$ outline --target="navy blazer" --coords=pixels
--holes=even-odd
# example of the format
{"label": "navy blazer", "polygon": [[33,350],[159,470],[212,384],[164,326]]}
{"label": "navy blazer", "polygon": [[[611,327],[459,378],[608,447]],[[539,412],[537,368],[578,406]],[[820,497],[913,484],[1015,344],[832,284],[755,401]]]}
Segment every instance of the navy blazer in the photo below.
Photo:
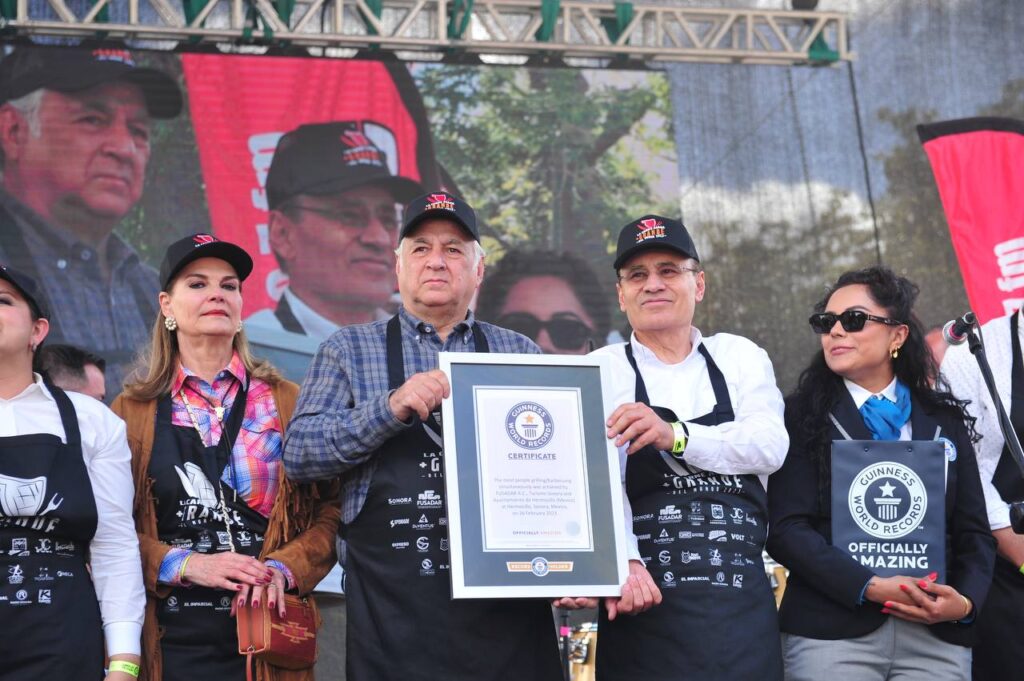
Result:
{"label": "navy blazer", "polygon": [[[791,446],[783,467],[768,479],[769,520],[768,553],[791,571],[779,612],[781,631],[809,638],[832,640],[859,637],[877,629],[885,620],[881,605],[868,601],[859,603],[862,591],[874,572],[831,544],[831,508],[823,508],[818,491],[819,464],[817,460],[791,432]],[[943,436],[953,441],[958,453],[956,460],[948,463],[946,485],[946,559],[948,584],[970,599],[976,609],[969,623],[939,623],[929,628],[944,641],[963,646],[973,645],[973,623],[985,600],[992,577],[996,543],[991,534],[974,450],[963,422],[944,413],[928,413],[918,401],[912,398],[911,428],[913,440],[933,440],[939,426]],[[872,436],[846,389],[833,413],[852,439],[872,440]],[[834,425],[830,426],[833,439],[843,439]]]}

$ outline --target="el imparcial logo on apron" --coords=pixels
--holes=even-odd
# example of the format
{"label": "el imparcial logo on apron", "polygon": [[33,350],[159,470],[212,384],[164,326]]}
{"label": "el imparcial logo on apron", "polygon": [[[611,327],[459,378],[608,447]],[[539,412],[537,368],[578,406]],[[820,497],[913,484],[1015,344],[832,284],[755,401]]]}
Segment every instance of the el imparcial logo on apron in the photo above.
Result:
{"label": "el imparcial logo on apron", "polygon": [[846,439],[832,442],[832,544],[882,577],[938,572],[938,582],[945,582],[945,469],[950,443],[947,439],[898,441],[852,440],[833,416],[833,422]]}

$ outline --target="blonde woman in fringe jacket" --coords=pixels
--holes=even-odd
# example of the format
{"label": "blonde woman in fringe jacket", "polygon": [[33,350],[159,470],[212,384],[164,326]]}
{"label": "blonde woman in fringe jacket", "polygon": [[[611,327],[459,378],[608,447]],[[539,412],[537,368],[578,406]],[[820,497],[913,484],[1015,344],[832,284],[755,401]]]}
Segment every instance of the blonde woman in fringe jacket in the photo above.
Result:
{"label": "blonde woman in fringe jacket", "polygon": [[[241,248],[206,235],[195,235],[170,245],[161,270],[160,307],[149,357],[111,407],[125,420],[135,487],[134,517],[140,544],[147,599],[143,629],[141,680],[150,681],[239,681],[245,678],[244,658],[238,654],[234,614],[239,607],[255,607],[263,600],[281,612],[284,592],[307,595],[333,566],[339,512],[336,487],[291,484],[280,461],[284,430],[294,408],[299,386],[282,379],[271,365],[252,359],[241,326],[241,283],[252,270],[252,261]],[[256,678],[263,681],[310,681],[314,670],[288,671],[257,661]]]}

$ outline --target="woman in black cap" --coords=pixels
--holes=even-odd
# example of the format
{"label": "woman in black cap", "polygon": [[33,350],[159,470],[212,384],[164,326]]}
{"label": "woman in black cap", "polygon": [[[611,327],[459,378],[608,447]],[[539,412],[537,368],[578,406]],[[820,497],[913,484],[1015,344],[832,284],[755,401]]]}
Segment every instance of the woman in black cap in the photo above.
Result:
{"label": "woman in black cap", "polygon": [[[136,526],[139,533],[147,598],[143,638],[143,678],[153,681],[230,681],[246,678],[243,658],[239,656],[234,614],[238,608],[266,605],[285,615],[284,592],[307,594],[334,565],[334,541],[339,515],[336,491],[288,482],[281,459],[284,429],[294,407],[299,387],[282,379],[273,367],[252,357],[241,325],[242,283],[252,270],[252,260],[242,248],[201,233],[170,245],[160,270],[160,305],[149,356],[113,407],[126,420],[136,491]],[[312,679],[312,669],[289,671],[258,662],[258,678],[266,680]]]}
{"label": "woman in black cap", "polygon": [[104,639],[110,659],[107,681],[128,681],[139,674],[139,640],[143,611],[143,592],[137,539],[131,522],[132,486],[124,424],[100,402],[85,395],[63,392],[32,372],[33,356],[50,328],[34,282],[26,276],[0,265],[0,574],[1,680],[64,679],[75,681],[98,681],[104,678]]}
{"label": "woman in black cap", "polygon": [[791,571],[779,613],[787,681],[802,681],[830,677],[854,680],[969,680],[973,622],[986,597],[993,572],[994,551],[971,436],[973,428],[961,402],[931,386],[937,370],[912,307],[919,288],[886,268],[876,266],[842,274],[808,320],[822,344],[785,403],[790,449],[783,467],[769,479],[769,553]]}

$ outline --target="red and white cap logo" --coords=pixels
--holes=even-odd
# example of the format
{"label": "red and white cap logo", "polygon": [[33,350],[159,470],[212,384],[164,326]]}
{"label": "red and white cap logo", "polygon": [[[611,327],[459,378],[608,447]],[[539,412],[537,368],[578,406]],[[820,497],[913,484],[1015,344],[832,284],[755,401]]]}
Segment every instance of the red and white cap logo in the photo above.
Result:
{"label": "red and white cap logo", "polygon": [[198,234],[193,236],[193,240],[195,247],[197,247],[216,242],[219,240],[215,237],[208,234]]}
{"label": "red and white cap logo", "polygon": [[640,220],[637,224],[638,232],[636,236],[636,243],[640,243],[649,239],[664,238],[666,235],[664,224],[659,220],[654,218],[647,218]]}
{"label": "red and white cap logo", "polygon": [[428,195],[424,210],[434,210],[441,209],[455,212],[455,206],[454,199],[448,195],[443,193],[436,193]]}

